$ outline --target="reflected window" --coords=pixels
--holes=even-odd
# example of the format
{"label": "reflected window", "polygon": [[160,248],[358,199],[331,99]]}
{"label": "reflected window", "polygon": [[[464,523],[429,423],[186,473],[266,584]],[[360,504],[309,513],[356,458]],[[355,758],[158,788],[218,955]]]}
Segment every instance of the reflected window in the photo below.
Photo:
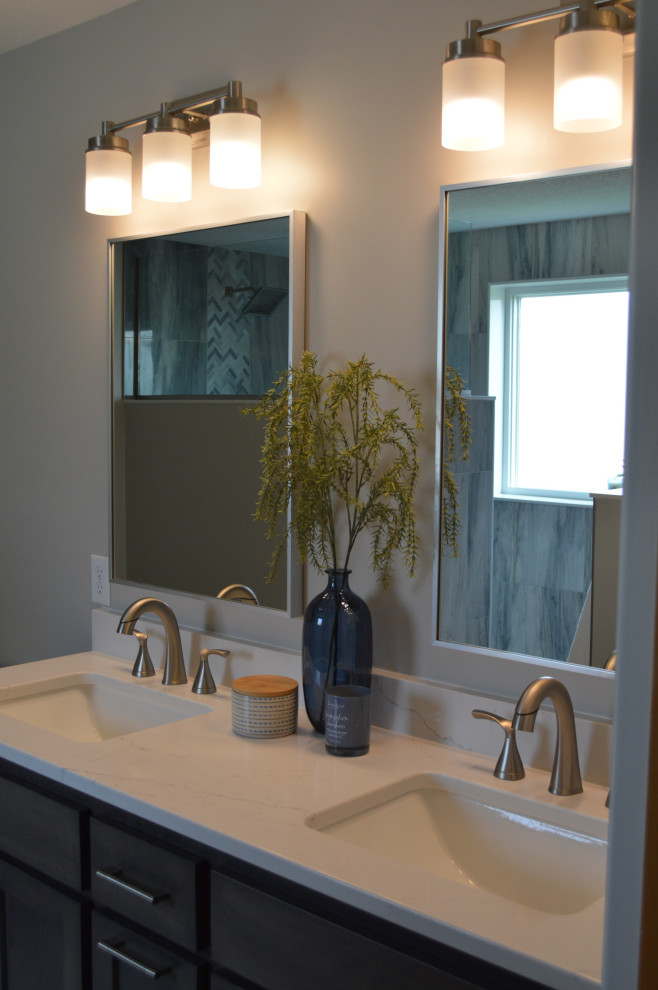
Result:
{"label": "reflected window", "polygon": [[623,469],[626,362],[628,326],[628,278],[622,276],[498,284],[490,287],[490,394],[496,396],[495,493],[500,496],[549,498],[558,500],[587,499],[591,492],[606,490]]}

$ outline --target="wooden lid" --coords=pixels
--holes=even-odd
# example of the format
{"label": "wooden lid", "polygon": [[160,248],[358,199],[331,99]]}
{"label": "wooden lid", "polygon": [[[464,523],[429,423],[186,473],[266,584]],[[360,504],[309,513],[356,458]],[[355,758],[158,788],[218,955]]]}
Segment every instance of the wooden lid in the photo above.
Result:
{"label": "wooden lid", "polygon": [[257,697],[280,697],[294,693],[298,687],[297,681],[291,678],[277,675],[253,675],[239,678],[232,682],[232,690],[239,694]]}

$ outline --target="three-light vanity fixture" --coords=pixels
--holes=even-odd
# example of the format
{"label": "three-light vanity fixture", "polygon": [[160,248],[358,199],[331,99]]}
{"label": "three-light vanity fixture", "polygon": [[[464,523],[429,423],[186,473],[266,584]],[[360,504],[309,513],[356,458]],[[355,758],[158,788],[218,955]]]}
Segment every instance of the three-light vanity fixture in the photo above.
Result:
{"label": "three-light vanity fixture", "polygon": [[132,210],[132,157],[128,140],[116,133],[126,128],[145,124],[142,140],[142,194],[145,199],[169,203],[190,201],[192,192],[192,136],[209,130],[210,142],[209,182],[214,186],[231,189],[250,188],[260,185],[260,119],[256,102],[243,96],[241,82],[233,81],[224,87],[160,105],[159,110],[117,123],[107,120],[103,122],[101,134],[89,139],[86,155],[86,212],[114,216],[130,214]]}
{"label": "three-light vanity fixture", "polygon": [[625,29],[634,16],[635,0],[576,0],[540,12],[484,24],[479,20],[466,21],[466,38],[449,43],[443,69],[442,145],[448,149],[465,151],[482,151],[502,146],[504,139],[504,105],[505,67],[500,43],[488,37],[494,33],[551,19],[562,18],[554,45],[554,128],[570,132],[594,132],[616,128],[622,123],[622,64],[623,50],[622,17]]}

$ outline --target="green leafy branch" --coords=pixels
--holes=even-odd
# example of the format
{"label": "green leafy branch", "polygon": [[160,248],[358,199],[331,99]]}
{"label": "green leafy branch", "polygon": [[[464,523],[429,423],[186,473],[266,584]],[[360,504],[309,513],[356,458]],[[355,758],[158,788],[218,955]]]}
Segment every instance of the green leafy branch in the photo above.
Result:
{"label": "green leafy branch", "polygon": [[459,448],[459,460],[468,461],[472,438],[471,421],[463,395],[464,380],[456,369],[446,365],[444,381],[443,450],[443,493],[441,513],[442,544],[452,550],[454,558],[458,556],[458,535],[461,527],[458,497],[458,487],[453,471],[446,465],[454,463]]}
{"label": "green leafy branch", "polygon": [[[267,524],[267,536],[276,540],[268,581],[274,578],[291,532],[301,561],[310,561],[318,570],[347,568],[358,535],[366,529],[370,534],[372,568],[385,588],[390,581],[395,552],[402,549],[407,570],[413,575],[418,554],[413,501],[418,475],[418,432],[423,425],[417,392],[404,386],[398,379],[375,368],[365,355],[342,370],[322,375],[317,371],[317,355],[305,351],[298,366],[289,368],[255,407],[247,411],[265,421],[261,484],[254,516]],[[405,412],[383,406],[378,392],[381,385],[392,387],[404,403]],[[283,534],[280,523],[292,501],[295,509]],[[343,548],[338,548],[339,533],[343,535]]]}

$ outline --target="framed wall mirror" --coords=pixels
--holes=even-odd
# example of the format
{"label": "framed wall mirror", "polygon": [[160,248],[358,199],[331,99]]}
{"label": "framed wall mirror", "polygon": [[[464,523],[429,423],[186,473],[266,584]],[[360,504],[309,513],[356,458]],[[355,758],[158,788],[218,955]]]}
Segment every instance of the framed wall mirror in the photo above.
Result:
{"label": "framed wall mirror", "polygon": [[[437,637],[441,641],[531,657],[601,668],[614,665],[619,520],[622,497],[631,179],[630,166],[583,170],[519,180],[449,187],[442,190],[441,369],[456,369],[464,383],[460,393],[473,431],[467,454],[458,443],[452,461],[440,457],[439,478],[451,471],[457,486],[458,533],[455,548],[447,545],[437,526]],[[442,437],[445,432],[445,387],[438,389]]]}
{"label": "framed wall mirror", "polygon": [[111,575],[115,582],[268,608],[293,616],[301,613],[301,569],[290,553],[275,582],[266,583],[272,549],[263,524],[253,519],[260,476],[262,424],[244,413],[303,352],[305,312],[305,213],[295,212],[198,229],[112,241],[109,246],[112,389],[112,464]]}

